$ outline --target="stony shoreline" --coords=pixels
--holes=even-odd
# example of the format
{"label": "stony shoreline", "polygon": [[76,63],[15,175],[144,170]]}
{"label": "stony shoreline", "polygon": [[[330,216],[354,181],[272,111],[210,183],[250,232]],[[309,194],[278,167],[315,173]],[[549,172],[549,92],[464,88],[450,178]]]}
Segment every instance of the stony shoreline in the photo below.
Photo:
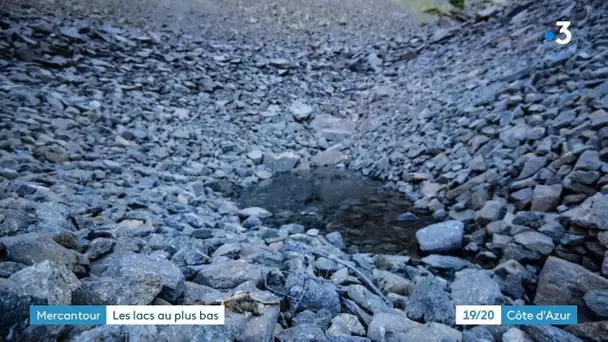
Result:
{"label": "stony shoreline", "polygon": [[[492,7],[459,27],[410,31],[406,37],[376,38],[373,44],[354,35],[311,33],[308,44],[294,43],[288,37],[199,36],[177,32],[171,27],[141,28],[110,21],[101,14],[78,18],[33,8],[10,11],[0,21],[0,249],[0,334],[8,340],[37,341],[196,341],[529,341],[601,341],[608,333],[608,48],[606,4],[589,0],[584,6],[544,1]],[[230,186],[253,186],[282,172],[299,172],[323,165],[337,165],[382,180],[442,222],[421,229],[415,237],[425,255],[419,262],[407,256],[344,252],[346,243],[340,233],[319,234],[319,230],[294,223],[270,228],[263,223],[274,214],[261,207],[239,208],[222,194]],[[214,304],[234,297],[224,326],[29,326],[27,312],[31,304],[162,305]],[[454,305],[566,304],[579,306],[579,324],[561,328],[550,326],[455,326]],[[543,33],[560,14],[576,21],[573,44],[563,47],[541,41]],[[455,251],[472,254],[474,262],[453,256]],[[477,265],[488,260],[498,265],[488,271]]]}

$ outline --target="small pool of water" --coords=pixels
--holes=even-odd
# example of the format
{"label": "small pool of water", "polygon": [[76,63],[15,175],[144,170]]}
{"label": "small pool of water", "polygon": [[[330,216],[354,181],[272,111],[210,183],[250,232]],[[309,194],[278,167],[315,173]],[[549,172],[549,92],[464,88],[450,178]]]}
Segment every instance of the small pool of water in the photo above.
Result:
{"label": "small pool of water", "polygon": [[[308,229],[317,228],[323,233],[337,231],[343,234],[346,246],[353,246],[360,252],[399,254],[406,254],[414,257],[418,257],[418,245],[415,238],[416,231],[434,222],[433,218],[425,212],[417,212],[400,192],[388,190],[381,182],[368,179],[332,168],[322,168],[303,174],[280,174],[251,188],[243,189],[236,193],[236,200],[241,208],[255,206],[264,208],[272,212],[274,216],[263,221],[269,226],[278,226],[289,223],[300,223]],[[404,221],[397,218],[406,211],[416,215],[417,219]]]}

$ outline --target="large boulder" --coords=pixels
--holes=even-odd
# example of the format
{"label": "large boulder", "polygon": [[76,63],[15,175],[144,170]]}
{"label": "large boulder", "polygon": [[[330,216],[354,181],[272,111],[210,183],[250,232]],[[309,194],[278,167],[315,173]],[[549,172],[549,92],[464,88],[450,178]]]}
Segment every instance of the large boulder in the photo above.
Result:
{"label": "large boulder", "polygon": [[[584,306],[583,296],[589,291],[600,290],[608,288],[608,279],[600,276],[579,265],[556,257],[550,256],[545,263],[540,273],[534,301],[534,305],[577,305],[582,309]],[[584,315],[584,310],[579,310],[578,321],[583,323],[589,319]]]}
{"label": "large boulder", "polygon": [[49,305],[68,305],[72,304],[72,292],[80,286],[80,282],[74,274],[67,269],[65,265],[50,260],[46,260],[34,265],[23,269],[11,275],[9,279],[20,286],[23,291],[33,297],[45,299]]}
{"label": "large boulder", "polygon": [[171,302],[180,297],[184,290],[184,283],[185,277],[175,264],[165,259],[156,258],[153,256],[141,254],[137,254],[133,252],[124,252],[120,253],[114,253],[107,256],[94,263],[92,267],[91,273],[98,276],[117,277],[131,277],[136,278],[143,275],[150,275],[158,277],[162,280],[162,290],[159,296]]}
{"label": "large boulder", "polygon": [[247,281],[252,281],[258,284],[262,284],[270,268],[254,264],[250,264],[241,260],[229,260],[231,261],[220,262],[208,265],[203,265],[198,267],[198,272],[193,280],[195,283],[211,287],[217,289],[231,289]]}
{"label": "large boulder", "polygon": [[406,312],[408,317],[414,320],[424,322],[437,322],[452,326],[455,322],[455,310],[454,305],[445,290],[444,286],[432,276],[421,280],[416,284],[413,292],[409,298],[406,305]]}

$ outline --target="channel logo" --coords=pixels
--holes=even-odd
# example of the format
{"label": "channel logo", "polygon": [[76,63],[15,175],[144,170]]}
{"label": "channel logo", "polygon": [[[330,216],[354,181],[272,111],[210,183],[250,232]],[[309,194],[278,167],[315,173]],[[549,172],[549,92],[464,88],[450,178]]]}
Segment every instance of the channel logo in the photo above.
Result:
{"label": "channel logo", "polygon": [[571,22],[569,21],[557,21],[556,26],[560,28],[558,34],[550,31],[545,33],[544,37],[546,41],[551,41],[555,40],[555,42],[561,45],[565,45],[569,43],[572,39],[572,35],[569,29]]}

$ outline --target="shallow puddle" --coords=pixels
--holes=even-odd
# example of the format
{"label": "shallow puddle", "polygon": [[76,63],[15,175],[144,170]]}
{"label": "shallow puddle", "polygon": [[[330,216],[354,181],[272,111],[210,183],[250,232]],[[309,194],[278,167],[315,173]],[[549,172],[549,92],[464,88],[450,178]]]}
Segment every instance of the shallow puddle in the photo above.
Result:
{"label": "shallow puddle", "polygon": [[[406,201],[400,192],[387,190],[381,182],[367,179],[332,168],[314,169],[308,174],[280,174],[269,180],[261,182],[258,186],[240,191],[235,199],[241,207],[259,206],[272,212],[274,216],[263,221],[270,226],[278,226],[289,223],[300,223],[308,229],[317,228],[323,233],[338,231],[343,235],[347,246],[356,246],[360,252],[387,253],[394,254],[401,253],[416,257],[418,247],[415,237],[415,231],[435,222],[428,213],[416,212],[410,202]],[[412,220],[398,220],[399,216],[407,212],[413,213],[418,217]]]}

